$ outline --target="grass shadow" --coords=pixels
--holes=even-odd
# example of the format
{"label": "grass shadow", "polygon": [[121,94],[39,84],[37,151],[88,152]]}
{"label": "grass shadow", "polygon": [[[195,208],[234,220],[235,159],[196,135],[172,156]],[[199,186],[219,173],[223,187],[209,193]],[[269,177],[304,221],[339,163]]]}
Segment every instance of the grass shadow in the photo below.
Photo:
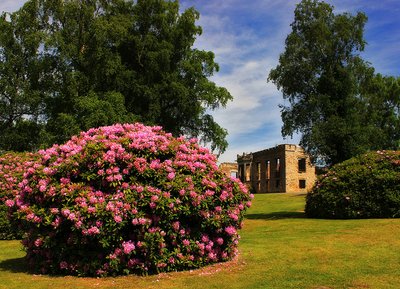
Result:
{"label": "grass shadow", "polygon": [[303,212],[285,211],[282,211],[278,212],[267,213],[255,214],[246,214],[245,217],[247,219],[257,219],[270,220],[281,219],[300,218],[306,218],[305,213]]}
{"label": "grass shadow", "polygon": [[15,258],[4,260],[0,262],[0,271],[8,271],[14,273],[31,273],[27,266],[26,261],[24,257],[20,257],[22,258]]}

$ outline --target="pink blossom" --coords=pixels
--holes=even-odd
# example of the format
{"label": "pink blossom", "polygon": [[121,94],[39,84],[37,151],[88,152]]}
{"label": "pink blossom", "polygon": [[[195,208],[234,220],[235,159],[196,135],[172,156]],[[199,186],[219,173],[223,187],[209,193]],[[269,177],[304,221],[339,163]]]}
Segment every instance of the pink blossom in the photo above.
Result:
{"label": "pink blossom", "polygon": [[222,207],[221,206],[217,206],[216,208],[215,206],[215,211],[220,213],[221,211],[222,213]]}
{"label": "pink blossom", "polygon": [[211,190],[206,190],[205,194],[208,196],[213,196],[215,192]]}
{"label": "pink blossom", "polygon": [[68,178],[61,178],[60,180],[61,184],[69,184],[70,183],[70,179]]}
{"label": "pink blossom", "polygon": [[229,195],[226,191],[222,191],[222,192],[219,198],[220,198],[221,201],[225,201],[228,197]]}
{"label": "pink blossom", "polygon": [[185,238],[182,242],[183,245],[185,246],[189,246],[190,245],[190,241],[186,239]]}
{"label": "pink blossom", "polygon": [[167,266],[167,264],[163,262],[159,263],[157,265],[158,268],[163,268]]}
{"label": "pink blossom", "polygon": [[64,217],[68,217],[70,213],[71,213],[69,209],[62,209],[62,211],[61,212]]}
{"label": "pink blossom", "polygon": [[38,223],[40,223],[42,220],[42,218],[38,216],[35,216],[33,220],[33,222]]}
{"label": "pink blossom", "polygon": [[161,168],[161,164],[159,159],[155,159],[157,160],[153,160],[150,164],[150,168],[156,170]]}
{"label": "pink blossom", "polygon": [[34,241],[34,245],[37,247],[39,247],[43,244],[43,240],[40,238],[39,238]]}
{"label": "pink blossom", "polygon": [[233,235],[238,233],[237,232],[236,229],[232,226],[229,226],[225,228],[225,232],[229,235]]}
{"label": "pink blossom", "polygon": [[205,244],[201,243],[198,243],[198,246],[201,251],[203,251],[205,248]]}
{"label": "pink blossom", "polygon": [[173,180],[175,177],[175,173],[174,172],[170,172],[167,176],[167,177],[169,180]]}
{"label": "pink blossom", "polygon": [[67,262],[63,261],[59,264],[60,269],[68,269],[68,267],[69,267]]}
{"label": "pink blossom", "polygon": [[206,235],[202,235],[201,240],[203,241],[201,242],[207,243],[209,241],[209,237]]}
{"label": "pink blossom", "polygon": [[122,222],[122,220],[121,216],[117,215],[115,217],[114,215],[114,220],[117,224],[118,223]]}
{"label": "pink blossom", "polygon": [[211,252],[208,254],[208,258],[211,260],[216,261],[217,259],[217,255],[215,253]]}
{"label": "pink blossom", "polygon": [[100,230],[95,226],[91,226],[93,227],[90,227],[87,231],[89,235],[95,235],[100,233]]}
{"label": "pink blossom", "polygon": [[175,231],[178,231],[180,227],[180,222],[178,221],[176,221],[172,223],[172,226]]}
{"label": "pink blossom", "polygon": [[130,254],[135,248],[134,243],[133,245],[132,241],[126,241],[128,242],[123,242],[122,246],[123,248],[124,253],[126,254]]}
{"label": "pink blossom", "polygon": [[229,219],[230,218],[234,220],[234,221],[238,221],[238,216],[237,215],[233,213],[229,213],[228,217],[229,215]]}
{"label": "pink blossom", "polygon": [[74,219],[75,221],[76,215],[73,213],[72,213],[68,215],[68,219],[73,221]]}
{"label": "pink blossom", "polygon": [[60,225],[61,221],[60,217],[57,216],[56,219],[50,224],[55,228],[56,228]]}
{"label": "pink blossom", "polygon": [[8,200],[5,201],[5,205],[9,207],[13,207],[15,203],[13,200],[8,199]]}
{"label": "pink blossom", "polygon": [[95,213],[96,212],[96,208],[91,206],[90,206],[87,208],[89,214],[90,213]]}

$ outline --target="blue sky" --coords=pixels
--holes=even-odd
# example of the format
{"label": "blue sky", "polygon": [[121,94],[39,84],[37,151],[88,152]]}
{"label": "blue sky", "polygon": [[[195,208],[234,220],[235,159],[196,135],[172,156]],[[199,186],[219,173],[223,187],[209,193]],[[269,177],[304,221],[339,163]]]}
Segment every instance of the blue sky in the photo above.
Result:
{"label": "blue sky", "polygon": [[[284,41],[290,30],[290,24],[293,20],[293,12],[298,1],[286,0],[254,0],[250,1],[240,0],[180,0],[181,8],[185,9],[193,6],[200,12],[200,19],[198,23],[203,29],[203,34],[197,38],[195,46],[201,49],[213,51],[220,66],[220,71],[211,79],[220,86],[226,87],[235,98],[228,106],[212,113],[218,123],[228,130],[229,134],[228,138],[229,146],[227,150],[220,158],[221,162],[236,160],[236,155],[245,152],[252,152],[274,146],[283,143],[298,143],[299,136],[285,140],[281,137],[280,130],[282,124],[278,105],[283,103],[282,95],[273,84],[266,81],[269,71],[277,65],[279,56],[284,51]],[[324,1],[334,6],[336,13],[348,12],[353,14],[360,10],[368,15],[368,21],[365,28],[366,49],[362,55],[378,72],[387,75],[400,76],[400,0],[328,0]],[[26,1],[22,0],[0,0],[0,11],[15,11]]]}

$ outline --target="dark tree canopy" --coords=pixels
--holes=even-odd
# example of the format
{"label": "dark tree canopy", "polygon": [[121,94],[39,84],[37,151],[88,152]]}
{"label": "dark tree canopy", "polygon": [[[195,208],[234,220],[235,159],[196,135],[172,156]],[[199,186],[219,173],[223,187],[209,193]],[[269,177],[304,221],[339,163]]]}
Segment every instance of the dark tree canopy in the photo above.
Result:
{"label": "dark tree canopy", "polygon": [[121,122],[139,121],[144,123],[161,125],[176,136],[182,134],[199,138],[221,152],[227,148],[226,136],[227,132],[216,123],[209,112],[225,105],[232,97],[225,88],[219,87],[208,78],[219,70],[212,52],[193,49],[194,40],[203,32],[196,22],[200,14],[193,8],[180,12],[179,1],[155,0],[29,0],[19,11],[9,14],[4,12],[1,19],[0,52],[1,115],[0,124],[1,134],[0,149],[16,149],[11,138],[2,133],[8,131],[13,134],[19,126],[23,129],[30,126],[36,129],[35,138],[26,137],[32,141],[17,150],[35,149],[40,146],[63,142],[72,135],[89,128]]}
{"label": "dark tree canopy", "polygon": [[270,71],[269,78],[283,93],[283,98],[288,101],[288,105],[281,105],[281,114],[283,122],[282,136],[291,136],[296,132],[301,134],[301,145],[315,158],[330,164],[337,163],[371,149],[394,149],[398,148],[399,98],[398,89],[394,86],[395,79],[376,75],[370,64],[363,60],[360,55],[366,43],[363,34],[367,16],[359,11],[355,16],[347,13],[334,14],[333,7],[322,1],[304,0],[297,5],[291,33],[286,37],[286,49],[280,56],[278,66]]}

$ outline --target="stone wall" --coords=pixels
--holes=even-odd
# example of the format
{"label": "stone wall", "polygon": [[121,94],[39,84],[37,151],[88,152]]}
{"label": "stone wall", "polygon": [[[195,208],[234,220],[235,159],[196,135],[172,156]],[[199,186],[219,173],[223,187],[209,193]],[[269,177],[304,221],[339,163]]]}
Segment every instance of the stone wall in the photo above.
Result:
{"label": "stone wall", "polygon": [[306,192],[310,190],[314,184],[316,179],[315,168],[311,163],[309,157],[300,146],[285,144],[268,149],[248,154],[243,154],[237,156],[239,178],[246,184],[253,188],[255,192],[259,193],[280,192]]}
{"label": "stone wall", "polygon": [[224,162],[219,165],[219,169],[223,172],[228,176],[238,177],[238,167],[237,163],[230,163]]}

